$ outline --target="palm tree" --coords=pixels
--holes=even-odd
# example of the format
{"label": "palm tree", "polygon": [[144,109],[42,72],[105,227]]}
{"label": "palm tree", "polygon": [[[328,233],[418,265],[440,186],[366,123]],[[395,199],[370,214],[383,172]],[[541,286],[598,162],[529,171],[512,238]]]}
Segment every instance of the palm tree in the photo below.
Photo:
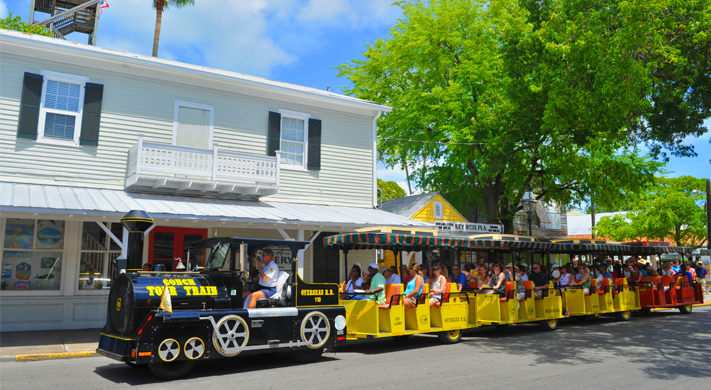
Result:
{"label": "palm tree", "polygon": [[181,8],[185,6],[193,6],[195,2],[194,0],[153,0],[153,6],[156,11],[156,20],[154,37],[153,50],[152,55],[157,58],[160,35],[161,26],[162,22],[162,17],[163,11],[171,7]]}

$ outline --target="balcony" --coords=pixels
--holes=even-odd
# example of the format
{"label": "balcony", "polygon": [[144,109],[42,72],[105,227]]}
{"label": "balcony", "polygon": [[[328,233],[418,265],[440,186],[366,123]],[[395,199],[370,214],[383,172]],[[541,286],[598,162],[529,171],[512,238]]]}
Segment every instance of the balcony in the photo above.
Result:
{"label": "balcony", "polygon": [[212,149],[201,149],[174,145],[144,142],[140,135],[137,144],[129,149],[125,188],[130,191],[211,197],[223,199],[243,199],[254,200],[260,197],[278,193],[280,165],[279,152],[276,157],[245,154],[219,150],[216,143]]}

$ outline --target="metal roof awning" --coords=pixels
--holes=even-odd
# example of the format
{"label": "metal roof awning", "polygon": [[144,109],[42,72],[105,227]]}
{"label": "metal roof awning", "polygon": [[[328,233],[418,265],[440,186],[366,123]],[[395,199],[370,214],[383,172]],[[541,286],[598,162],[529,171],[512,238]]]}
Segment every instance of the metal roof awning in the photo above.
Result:
{"label": "metal roof awning", "polygon": [[351,229],[383,225],[407,227],[432,228],[431,224],[375,209],[354,207],[212,199],[193,197],[134,193],[121,190],[0,182],[0,213],[32,213],[42,218],[70,213],[76,219],[90,220],[103,216],[120,218],[130,210],[145,210],[159,223],[158,219],[198,220],[216,223],[228,222],[239,223],[248,223],[254,226],[262,224],[266,227],[289,228],[329,227]]}
{"label": "metal roof awning", "polygon": [[528,250],[536,252],[567,253],[594,253],[626,255],[649,255],[665,253],[691,253],[693,248],[672,246],[638,246],[615,244],[588,244],[539,242],[483,239],[472,239],[465,237],[413,235],[401,234],[357,232],[359,233],[347,233],[330,236],[324,239],[325,246],[333,246],[343,249],[379,249],[413,251],[420,251],[426,248],[454,248],[471,251],[482,250],[499,250],[503,251],[516,250]]}

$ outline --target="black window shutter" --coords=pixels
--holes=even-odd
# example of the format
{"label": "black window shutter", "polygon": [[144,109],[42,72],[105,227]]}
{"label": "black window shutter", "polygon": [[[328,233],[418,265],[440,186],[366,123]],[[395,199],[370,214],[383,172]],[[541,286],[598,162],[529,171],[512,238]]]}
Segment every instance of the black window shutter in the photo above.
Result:
{"label": "black window shutter", "polygon": [[280,141],[281,119],[281,114],[274,112],[269,111],[269,116],[268,129],[267,152],[267,156],[276,156],[276,151],[280,149]]}
{"label": "black window shutter", "polygon": [[92,83],[86,83],[85,86],[84,103],[80,139],[80,144],[86,146],[98,146],[101,111],[102,107],[103,85]]}
{"label": "black window shutter", "polygon": [[20,107],[17,138],[36,139],[37,137],[43,79],[42,75],[24,72],[24,76]]}
{"label": "black window shutter", "polygon": [[321,160],[321,120],[315,119],[309,119],[308,140],[308,155],[307,168],[310,170],[320,170]]}

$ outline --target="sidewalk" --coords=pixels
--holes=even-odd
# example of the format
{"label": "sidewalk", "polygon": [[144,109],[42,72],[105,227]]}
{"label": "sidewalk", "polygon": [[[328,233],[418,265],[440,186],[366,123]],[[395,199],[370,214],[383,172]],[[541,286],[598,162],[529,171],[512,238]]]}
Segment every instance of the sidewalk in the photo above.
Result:
{"label": "sidewalk", "polygon": [[98,343],[100,329],[86,329],[82,330],[64,330],[42,331],[12,332],[0,332],[0,361],[13,361],[38,360],[56,358],[68,358],[94,356]]}
{"label": "sidewalk", "polygon": [[[83,330],[65,330],[43,331],[13,332],[0,332],[0,362],[11,361],[24,361],[63,358],[86,357],[95,355],[101,329],[87,329]],[[696,306],[711,306],[711,294],[706,293],[704,297],[704,303]]]}

